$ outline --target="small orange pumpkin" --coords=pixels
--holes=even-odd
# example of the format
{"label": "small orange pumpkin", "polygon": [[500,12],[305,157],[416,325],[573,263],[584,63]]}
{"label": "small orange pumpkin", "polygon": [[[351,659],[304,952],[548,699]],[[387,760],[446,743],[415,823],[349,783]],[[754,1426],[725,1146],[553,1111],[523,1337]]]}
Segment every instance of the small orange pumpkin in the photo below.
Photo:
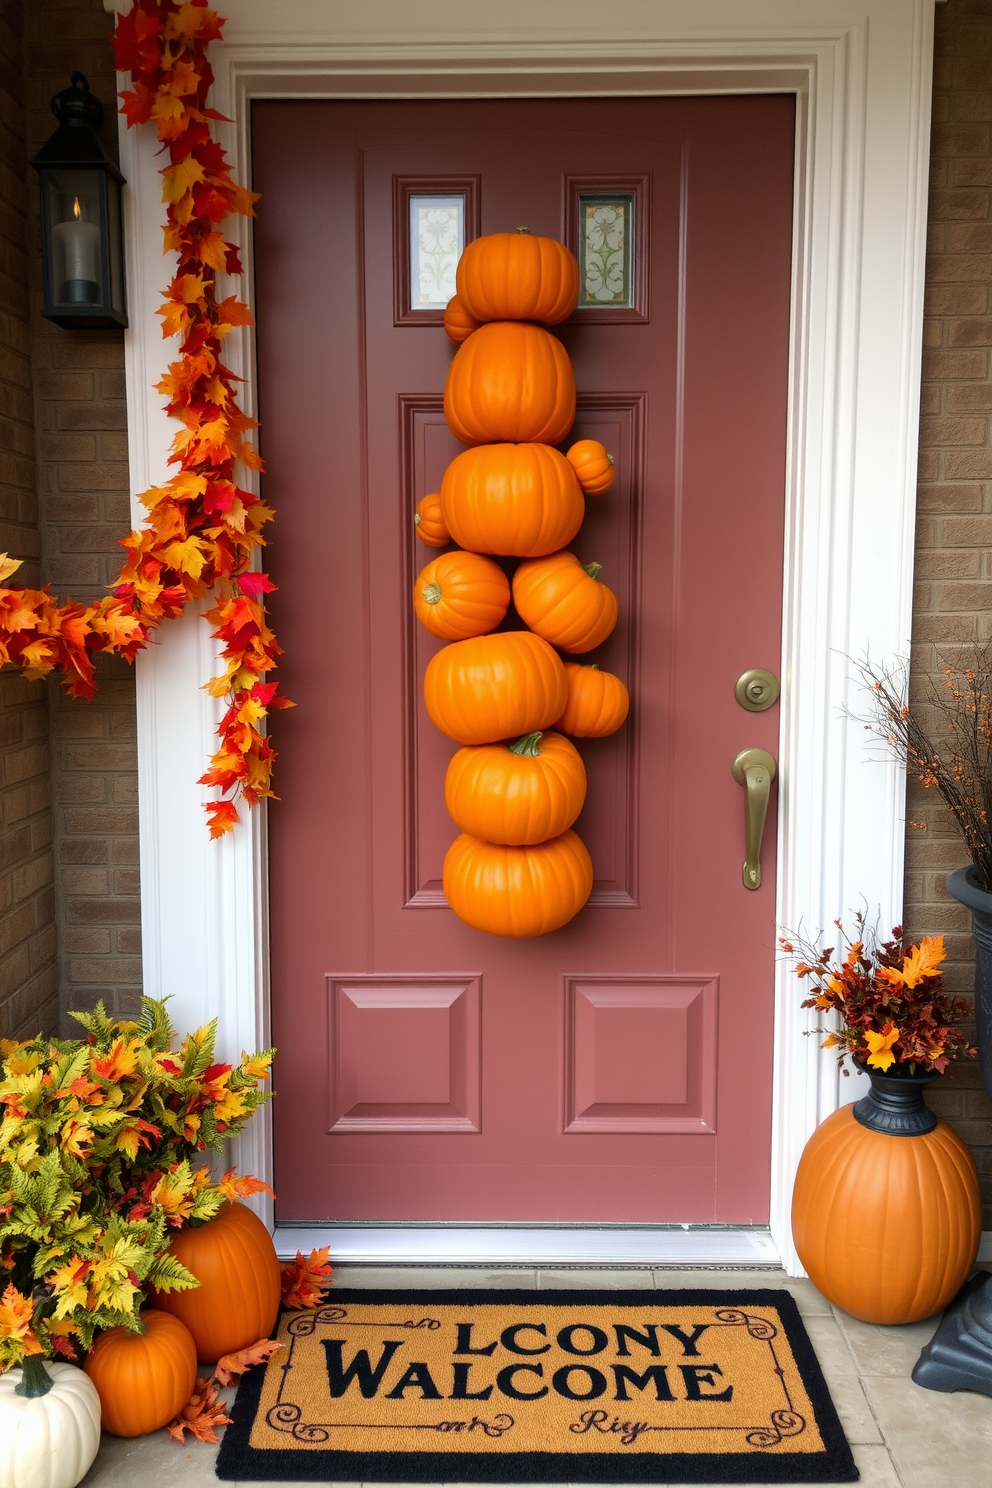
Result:
{"label": "small orange pumpkin", "polygon": [[529,631],[511,631],[455,642],[443,648],[429,661],[424,680],[424,699],[430,719],[446,736],[466,745],[486,744],[548,728],[561,713],[568,698],[563,663],[549,644]]}
{"label": "small orange pumpkin", "polygon": [[445,857],[442,883],[450,907],[459,918],[477,930],[506,937],[525,938],[546,934],[568,923],[586,903],[592,888],[593,870],[588,851],[575,832],[570,830],[557,837],[534,846],[510,846],[488,843],[463,832],[452,844]]}
{"label": "small orange pumpkin", "polygon": [[792,1225],[797,1252],[814,1285],[828,1299],[855,1317],[876,1324],[908,1323],[932,1316],[946,1306],[970,1274],[981,1237],[981,1202],[974,1159],[956,1132],[945,1121],[925,1135],[895,1136],[870,1130],[857,1121],[849,1104],[827,1118],[814,1133],[802,1154],[793,1194]]}
{"label": "small orange pumpkin", "polygon": [[546,444],[483,444],[460,454],[450,463],[442,479],[441,500],[443,518],[458,544],[474,552],[529,557],[549,554],[565,546],[577,534],[586,512],[578,479],[565,457]]}
{"label": "small orange pumpkin", "polygon": [[445,800],[450,816],[464,832],[492,843],[514,845],[538,844],[561,834],[571,826],[583,807],[587,789],[586,772],[579,752],[561,734],[534,732],[512,743],[462,748],[450,760],[445,779]]}
{"label": "small orange pumpkin", "polygon": [[199,1227],[185,1226],[170,1244],[170,1252],[202,1283],[198,1289],[155,1294],[155,1305],[179,1318],[192,1333],[199,1358],[209,1363],[267,1337],[275,1321],[280,1304],[281,1274],[272,1239],[262,1221],[242,1203],[224,1204],[214,1219]]}
{"label": "small orange pumpkin", "polygon": [[444,414],[453,435],[467,445],[498,441],[558,444],[570,429],[575,417],[575,382],[570,360],[562,344],[541,327],[517,321],[501,321],[484,324],[460,346],[449,368],[444,395]]}
{"label": "small orange pumpkin", "polygon": [[583,491],[586,495],[600,495],[608,491],[614,484],[616,473],[613,457],[599,441],[589,439],[579,441],[568,450],[566,458],[575,471]]}
{"label": "small orange pumpkin", "polygon": [[473,552],[453,551],[432,560],[419,574],[414,585],[414,609],[419,622],[432,634],[445,640],[460,640],[489,633],[503,620],[510,603],[510,585],[503,571],[491,560]]}
{"label": "small orange pumpkin", "polygon": [[132,1437],[147,1434],[167,1424],[189,1403],[197,1378],[197,1349],[191,1333],[179,1319],[163,1311],[150,1308],[140,1313],[144,1332],[135,1334],[120,1326],[100,1333],[86,1358],[84,1368],[100,1395],[102,1429],[118,1437]]}
{"label": "small orange pumpkin", "polygon": [[481,322],[468,314],[456,293],[449,301],[444,312],[444,328],[447,335],[453,342],[460,344],[479,328]]}
{"label": "small orange pumpkin", "polygon": [[629,693],[624,683],[612,673],[602,670],[595,664],[582,664],[571,662],[564,664],[568,688],[568,701],[564,712],[556,725],[562,732],[575,737],[604,737],[612,734],[622,726],[629,712]]}
{"label": "small orange pumpkin", "polygon": [[480,322],[509,320],[536,321],[545,325],[555,325],[566,319],[576,309],[579,292],[579,268],[576,258],[566,246],[554,239],[533,235],[523,226],[514,232],[496,233],[477,238],[466,247],[457,265],[456,276],[457,296],[465,312]]}
{"label": "small orange pumpkin", "polygon": [[583,566],[571,552],[565,551],[546,557],[529,559],[519,565],[514,575],[512,589],[514,603],[519,615],[532,630],[549,642],[567,651],[580,654],[592,650],[608,637],[614,628],[618,617],[618,602],[614,593],[597,579],[602,566],[596,563]]}
{"label": "small orange pumpkin", "polygon": [[423,497],[417,507],[414,518],[415,531],[419,539],[429,546],[438,548],[446,546],[451,540],[451,536],[444,523],[442,512],[441,497],[439,493],[432,493]]}

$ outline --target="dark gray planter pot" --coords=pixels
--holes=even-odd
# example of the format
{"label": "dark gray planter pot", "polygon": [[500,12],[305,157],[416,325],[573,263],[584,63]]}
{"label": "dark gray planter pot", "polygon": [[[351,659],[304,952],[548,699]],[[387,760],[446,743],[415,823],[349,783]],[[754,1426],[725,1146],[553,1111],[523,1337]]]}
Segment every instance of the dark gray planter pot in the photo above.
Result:
{"label": "dark gray planter pot", "polygon": [[[943,1392],[965,1389],[992,1395],[992,1277],[980,1273],[970,1279],[944,1315],[933,1338],[924,1348],[911,1378],[925,1388]],[[992,1099],[992,895],[979,887],[975,870],[971,866],[954,871],[946,880],[949,893],[972,911],[976,955],[975,1000],[979,1070],[987,1093]]]}

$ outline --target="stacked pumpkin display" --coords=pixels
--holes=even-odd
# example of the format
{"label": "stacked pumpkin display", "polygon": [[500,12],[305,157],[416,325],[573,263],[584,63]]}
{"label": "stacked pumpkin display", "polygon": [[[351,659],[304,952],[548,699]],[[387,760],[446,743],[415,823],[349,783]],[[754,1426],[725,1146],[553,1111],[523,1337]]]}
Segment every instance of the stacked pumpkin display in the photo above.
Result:
{"label": "stacked pumpkin display", "polygon": [[[562,455],[557,448],[575,419],[575,382],[568,353],[545,327],[565,321],[578,304],[578,264],[564,245],[522,230],[479,238],[467,247],[457,267],[457,292],[444,314],[447,333],[459,346],[447,378],[443,411],[452,433],[469,448],[451,462],[439,491],[421,500],[415,518],[417,535],[432,548],[459,545],[432,560],[415,580],[415,615],[430,633],[449,642],[428,664],[423,686],[427,712],[441,732],[462,745],[448,764],[445,803],[461,833],[445,855],[443,884],[450,907],[468,925],[496,935],[526,937],[548,933],[570,921],[588,899],[594,875],[588,851],[572,827],[584,804],[587,786],[583,759],[564,734],[591,738],[613,733],[625,720],[630,700],[622,680],[595,667],[562,661],[556,648],[581,656],[604,642],[616,624],[619,602],[598,577],[600,565],[584,565],[567,549],[585,517],[584,496],[606,493],[615,479],[612,459],[598,441],[582,440]],[[511,606],[528,629],[498,630]],[[522,559],[509,579],[496,558]]]}

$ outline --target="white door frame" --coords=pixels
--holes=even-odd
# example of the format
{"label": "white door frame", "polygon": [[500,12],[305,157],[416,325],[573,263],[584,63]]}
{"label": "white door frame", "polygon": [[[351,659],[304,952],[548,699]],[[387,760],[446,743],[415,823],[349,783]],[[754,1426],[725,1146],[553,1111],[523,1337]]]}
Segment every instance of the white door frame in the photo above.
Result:
{"label": "white door frame", "polygon": [[[241,181],[250,180],[248,106],[254,97],[362,98],[650,95],[789,91],[798,96],[797,167],[783,625],[777,916],[780,925],[820,927],[865,901],[885,928],[901,919],[905,776],[894,762],[869,761],[861,731],[843,718],[844,703],[859,704],[846,657],[907,653],[910,635],[934,0],[613,0],[492,0],[485,5],[458,0],[368,0],[356,10],[331,0],[221,0],[228,27],[210,57],[218,79],[212,103],[236,122],[219,128]],[[168,624],[137,662],[142,919],[145,988],[152,996],[171,992],[173,1021],[181,1031],[218,1016],[220,1049],[228,1059],[269,1043],[265,818],[260,811],[221,843],[208,842],[198,777],[211,750],[220,707],[200,689],[216,667],[207,627],[193,615]],[[795,977],[777,965],[770,1233],[673,1230],[599,1250],[620,1260],[633,1244],[642,1260],[775,1260],[801,1275],[788,1224],[794,1171],[807,1136],[843,1098],[834,1061],[809,1037]],[[125,337],[132,492],[164,478],[171,430],[153,386],[173,351],[154,314],[168,270],[161,254],[160,160],[153,131],[122,126],[130,329]],[[505,1259],[590,1257],[573,1233],[569,1245],[517,1230],[488,1248]],[[487,1259],[485,1244],[413,1230],[392,1254]],[[271,1126],[262,1113],[236,1145],[241,1167],[272,1180]],[[244,405],[254,406],[253,338],[237,331],[225,342],[226,360],[246,378]],[[357,1234],[338,1233],[340,1254],[375,1254]],[[242,236],[250,297],[252,245]]]}

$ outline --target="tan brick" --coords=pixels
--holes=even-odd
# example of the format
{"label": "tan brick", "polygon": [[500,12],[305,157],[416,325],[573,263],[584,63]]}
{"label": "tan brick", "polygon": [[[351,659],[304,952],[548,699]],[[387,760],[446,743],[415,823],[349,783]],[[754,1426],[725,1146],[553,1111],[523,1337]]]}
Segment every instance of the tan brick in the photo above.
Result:
{"label": "tan brick", "polygon": [[988,370],[988,353],[977,350],[942,350],[932,349],[925,352],[923,360],[923,376],[928,379],[972,380],[986,377]]}
{"label": "tan brick", "polygon": [[951,479],[959,478],[966,480],[985,479],[992,478],[992,449],[976,450],[967,451],[948,450],[944,456],[945,475]]}
{"label": "tan brick", "polygon": [[988,425],[986,420],[981,418],[924,417],[921,421],[920,439],[922,443],[931,448],[940,445],[977,445],[985,442],[988,435]]}

